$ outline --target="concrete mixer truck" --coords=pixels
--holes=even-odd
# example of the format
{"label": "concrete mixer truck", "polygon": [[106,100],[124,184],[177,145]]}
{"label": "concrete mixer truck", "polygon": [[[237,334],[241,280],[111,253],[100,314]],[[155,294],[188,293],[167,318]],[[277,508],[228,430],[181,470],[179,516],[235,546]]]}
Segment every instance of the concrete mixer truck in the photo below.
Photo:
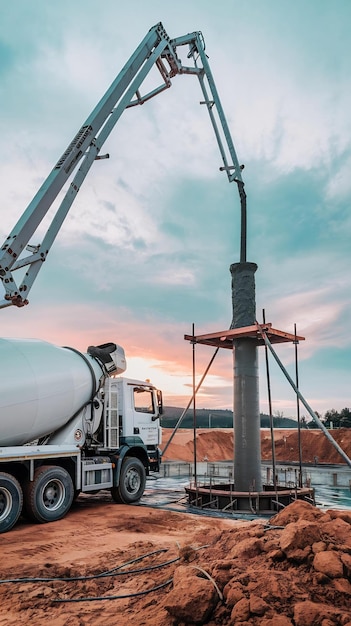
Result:
{"label": "concrete mixer truck", "polygon": [[141,382],[119,376],[126,370],[126,362],[123,348],[113,343],[87,347],[87,353],[37,340],[0,339],[0,361],[3,365],[0,386],[0,533],[10,530],[16,523],[21,514],[31,520],[43,523],[58,520],[68,512],[74,499],[80,492],[89,493],[108,488],[114,501],[127,504],[137,502],[144,493],[146,477],[151,471],[159,471],[161,432],[159,416],[162,412],[162,394],[148,381]]}

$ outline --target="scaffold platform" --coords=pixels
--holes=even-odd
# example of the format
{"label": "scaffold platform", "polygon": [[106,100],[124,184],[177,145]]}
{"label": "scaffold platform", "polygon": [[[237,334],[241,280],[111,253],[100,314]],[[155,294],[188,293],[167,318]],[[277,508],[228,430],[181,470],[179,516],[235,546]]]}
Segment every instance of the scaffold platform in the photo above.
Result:
{"label": "scaffold platform", "polygon": [[233,342],[238,339],[243,339],[245,338],[253,340],[257,346],[265,345],[262,331],[265,333],[271,344],[291,342],[295,343],[305,340],[305,337],[283,331],[273,328],[271,323],[257,324],[249,326],[220,331],[199,335],[184,335],[184,339],[195,343],[220,348],[233,349]]}

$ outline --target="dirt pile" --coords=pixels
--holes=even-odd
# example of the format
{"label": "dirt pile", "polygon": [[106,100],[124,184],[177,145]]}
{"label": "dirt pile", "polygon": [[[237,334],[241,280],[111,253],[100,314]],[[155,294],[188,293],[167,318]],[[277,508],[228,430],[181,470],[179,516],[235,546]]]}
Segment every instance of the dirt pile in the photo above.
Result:
{"label": "dirt pile", "polygon": [[194,624],[238,624],[266,626],[314,626],[351,625],[351,514],[332,512],[324,514],[309,504],[298,501],[270,520],[269,525],[254,521],[244,527],[224,531],[205,554],[193,554],[187,566],[183,565],[176,569],[173,581],[173,589],[169,592],[163,605],[168,613],[174,617],[177,623]]}
{"label": "dirt pile", "polygon": [[[198,461],[207,460],[211,462],[233,459],[234,441],[233,429],[199,429],[197,433],[196,448]],[[307,463],[345,463],[344,459],[338,453],[322,431],[302,429],[301,434],[302,462]],[[299,461],[299,443],[297,430],[283,429],[274,431],[276,461]],[[192,429],[179,429],[173,439],[164,456],[164,460],[176,460],[188,462],[192,462],[194,454],[193,433]],[[332,436],[351,459],[351,429],[332,430]],[[272,456],[271,435],[269,430],[261,429],[261,456],[263,460],[270,460]],[[163,434],[164,442],[162,448],[166,444],[171,434],[170,430],[164,429]]]}
{"label": "dirt pile", "polygon": [[[202,624],[228,626],[239,624],[243,626],[351,626],[351,513],[335,511],[325,513],[299,500],[268,521],[258,519],[252,522],[215,519],[136,507],[107,504],[79,511],[79,499],[75,511],[62,521],[44,526],[20,525],[2,540],[1,586],[2,606],[0,626],[14,626],[20,623],[38,626],[49,623],[53,626],[101,626],[107,623],[125,626],[179,626]],[[10,578],[22,578],[16,582],[3,582]]]}
{"label": "dirt pile", "polygon": [[[233,429],[199,429],[197,432],[196,443],[197,458],[199,462],[205,460],[213,461],[233,459]],[[179,429],[170,444],[163,459],[168,460],[178,460],[188,462],[192,462],[194,457],[193,431],[190,429]],[[165,446],[172,431],[164,428],[163,433],[163,444],[161,448]]]}

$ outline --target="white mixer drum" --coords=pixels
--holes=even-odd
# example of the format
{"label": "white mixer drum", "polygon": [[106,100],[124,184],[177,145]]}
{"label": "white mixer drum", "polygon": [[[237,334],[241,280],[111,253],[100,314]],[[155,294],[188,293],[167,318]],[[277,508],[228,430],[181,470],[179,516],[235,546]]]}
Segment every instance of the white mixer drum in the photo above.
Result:
{"label": "white mixer drum", "polygon": [[0,445],[9,446],[22,445],[50,433],[63,425],[87,403],[100,386],[100,380],[103,375],[102,367],[90,354],[83,354],[42,341],[34,339],[8,339],[0,338]]}

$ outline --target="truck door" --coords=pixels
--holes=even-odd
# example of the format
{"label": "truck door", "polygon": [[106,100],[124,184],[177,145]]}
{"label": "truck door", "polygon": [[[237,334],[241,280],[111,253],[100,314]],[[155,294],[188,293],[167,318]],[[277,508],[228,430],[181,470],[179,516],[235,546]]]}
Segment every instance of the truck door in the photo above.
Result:
{"label": "truck door", "polygon": [[149,446],[153,445],[157,446],[160,442],[159,410],[155,391],[154,387],[141,385],[133,385],[132,390],[132,402],[134,417],[134,434],[138,434],[142,439],[145,445]]}

